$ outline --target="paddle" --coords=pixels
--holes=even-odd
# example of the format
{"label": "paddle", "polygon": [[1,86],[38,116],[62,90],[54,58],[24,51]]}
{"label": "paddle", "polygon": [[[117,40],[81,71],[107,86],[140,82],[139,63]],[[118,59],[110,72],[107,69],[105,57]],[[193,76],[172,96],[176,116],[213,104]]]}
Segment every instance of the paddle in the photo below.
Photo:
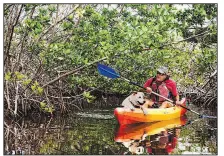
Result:
{"label": "paddle", "polygon": [[[116,79],[116,78],[120,78],[128,82],[133,85],[135,85],[146,90],[147,89],[142,86],[125,78],[121,76],[117,73],[116,72],[115,70],[105,65],[98,63],[97,66],[98,71],[100,74],[109,78]],[[206,118],[204,117],[211,118],[218,118],[214,116],[212,116],[202,115],[197,112],[194,111],[184,106],[180,105],[178,105],[185,109],[198,115],[200,116],[198,117],[201,117]],[[151,93],[153,94],[161,97],[172,103],[173,103],[175,102],[157,93],[152,91]]]}

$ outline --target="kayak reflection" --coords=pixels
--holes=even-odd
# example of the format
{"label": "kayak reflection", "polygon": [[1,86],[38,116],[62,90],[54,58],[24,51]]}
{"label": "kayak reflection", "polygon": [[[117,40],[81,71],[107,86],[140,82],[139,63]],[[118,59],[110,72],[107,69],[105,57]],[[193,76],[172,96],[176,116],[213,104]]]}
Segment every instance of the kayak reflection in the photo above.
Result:
{"label": "kayak reflection", "polygon": [[182,116],[181,118],[177,118],[170,120],[163,121],[150,123],[140,123],[128,125],[121,125],[117,131],[115,135],[115,141],[121,143],[127,148],[127,152],[123,153],[124,154],[139,154],[160,155],[167,155],[171,153],[172,153],[173,149],[175,149],[177,142],[177,140],[180,134],[181,127],[186,124],[187,118],[186,116]]}

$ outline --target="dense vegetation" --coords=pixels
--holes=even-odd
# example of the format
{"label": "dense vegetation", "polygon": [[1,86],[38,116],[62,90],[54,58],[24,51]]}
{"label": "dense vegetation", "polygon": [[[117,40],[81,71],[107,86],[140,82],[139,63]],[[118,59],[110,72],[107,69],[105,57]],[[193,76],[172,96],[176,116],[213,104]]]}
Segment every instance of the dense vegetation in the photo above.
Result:
{"label": "dense vegetation", "polygon": [[[204,100],[204,105],[209,105],[216,108],[217,98],[217,4],[211,4],[177,5],[171,4],[4,4],[4,109],[7,114],[27,115],[31,109],[36,108],[44,112],[52,112],[57,109],[63,112],[68,111],[71,107],[81,110],[84,104],[95,103],[100,100],[107,100],[107,96],[127,94],[131,91],[139,89],[120,80],[110,80],[98,74],[95,63],[100,62],[116,69],[125,77],[137,82],[142,85],[148,77],[155,75],[155,70],[158,66],[163,65],[168,66],[173,79],[177,81],[178,89],[186,94],[196,94],[195,100]],[[82,106],[78,104],[82,101]]]}

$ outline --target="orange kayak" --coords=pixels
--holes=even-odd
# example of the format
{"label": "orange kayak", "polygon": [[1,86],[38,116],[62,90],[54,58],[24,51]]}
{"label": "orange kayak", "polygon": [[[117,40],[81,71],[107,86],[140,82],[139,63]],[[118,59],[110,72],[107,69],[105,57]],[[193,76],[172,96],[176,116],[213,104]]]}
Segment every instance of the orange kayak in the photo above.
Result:
{"label": "orange kayak", "polygon": [[[147,111],[147,115],[144,115],[142,110],[139,108],[137,108],[133,111],[129,109],[125,108],[119,107],[114,110],[114,114],[120,125],[130,124],[142,122],[153,122],[158,121],[169,120],[177,118],[183,116],[186,112],[187,111],[186,109],[176,105],[176,106],[168,108],[149,108],[145,111]],[[186,100],[184,97],[181,101],[182,105],[186,107]]]}
{"label": "orange kayak", "polygon": [[114,138],[116,142],[126,142],[132,140],[140,140],[144,133],[145,134],[148,136],[154,135],[166,130],[166,129],[170,129],[175,128],[182,126],[186,124],[187,120],[186,116],[181,116],[183,117],[173,119],[150,123],[140,123],[125,125],[121,125],[117,131]]}

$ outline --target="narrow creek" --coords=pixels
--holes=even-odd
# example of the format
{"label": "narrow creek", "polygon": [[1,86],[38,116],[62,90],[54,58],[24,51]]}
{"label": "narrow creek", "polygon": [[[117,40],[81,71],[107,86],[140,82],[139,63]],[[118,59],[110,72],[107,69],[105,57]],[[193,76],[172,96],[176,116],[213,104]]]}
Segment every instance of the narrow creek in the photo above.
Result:
{"label": "narrow creek", "polygon": [[[199,118],[191,112],[187,112],[186,116],[180,119],[175,119],[171,121],[152,123],[137,124],[129,127],[120,127],[113,115],[113,109],[90,109],[83,112],[69,114],[65,117],[57,117],[49,118],[45,117],[40,119],[38,118],[34,119],[22,118],[18,121],[4,120],[4,154],[12,155],[16,154],[35,155],[47,154],[62,155],[114,155],[133,154],[133,151],[139,154],[149,155],[164,154],[174,155],[181,154],[217,154],[217,119],[213,119]],[[168,140],[160,136],[165,133],[169,135]],[[200,110],[200,112],[208,113],[208,110]],[[132,147],[136,144],[139,144],[135,147]],[[143,134],[146,138],[142,138]]]}

